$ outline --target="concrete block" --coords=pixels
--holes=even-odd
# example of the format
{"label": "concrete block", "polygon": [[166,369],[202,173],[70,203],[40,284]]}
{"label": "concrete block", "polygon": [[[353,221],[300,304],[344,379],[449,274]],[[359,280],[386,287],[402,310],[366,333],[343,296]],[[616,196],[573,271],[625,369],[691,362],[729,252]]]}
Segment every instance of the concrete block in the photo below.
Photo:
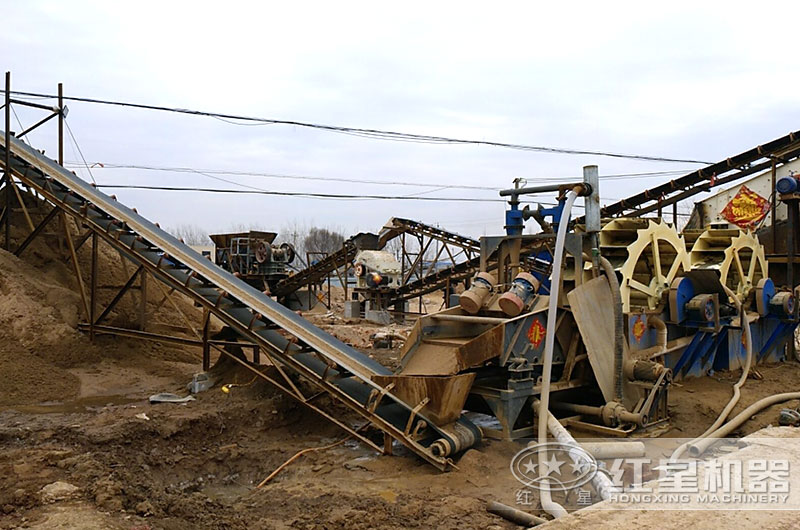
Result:
{"label": "concrete block", "polygon": [[367,310],[365,313],[365,317],[368,321],[384,325],[390,324],[392,320],[391,315],[388,311]]}
{"label": "concrete block", "polygon": [[352,318],[354,319],[361,318],[361,312],[360,301],[344,301],[344,318]]}
{"label": "concrete block", "polygon": [[317,297],[307,289],[300,289],[289,295],[284,302],[287,307],[295,311],[299,310],[302,311],[308,311],[313,309],[317,305],[318,301]]}

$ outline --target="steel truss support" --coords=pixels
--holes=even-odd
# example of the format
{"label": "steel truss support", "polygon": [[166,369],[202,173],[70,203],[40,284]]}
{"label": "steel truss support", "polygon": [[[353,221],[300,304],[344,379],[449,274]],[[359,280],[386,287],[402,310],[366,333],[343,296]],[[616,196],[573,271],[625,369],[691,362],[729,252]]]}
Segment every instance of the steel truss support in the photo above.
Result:
{"label": "steel truss support", "polygon": [[[7,161],[12,153],[14,159],[5,166],[8,178],[12,175],[77,221],[77,225],[91,228],[91,278],[88,295],[81,289],[90,337],[103,332],[103,325],[97,325],[98,246],[101,239],[170,288],[183,294],[252,343],[286,373],[303,379],[320,392],[307,397],[286,380],[280,381],[247,362],[227,352],[222,352],[341,428],[366,445],[380,452],[384,448],[363,434],[362,428],[370,424],[387,433],[417,455],[441,470],[449,468],[451,463],[447,458],[435,455],[426,444],[433,438],[449,436],[445,429],[431,421],[420,409],[425,403],[408,403],[375,383],[371,376],[388,370],[364,355],[312,326],[262,294],[209,264],[176,240],[134,212],[94,189],[40,153],[10,137],[2,146]],[[316,398],[324,393],[362,417],[367,422],[357,427],[347,424],[316,405]],[[79,262],[69,226],[65,220],[64,230],[78,282],[83,284]],[[289,339],[275,332],[273,326],[280,326],[290,335]],[[371,397],[376,391],[382,399],[376,402]],[[209,348],[217,348],[208,339]],[[471,423],[462,417],[465,426]]]}
{"label": "steel truss support", "polygon": [[147,324],[147,289],[148,283],[147,278],[147,274],[141,266],[140,267],[141,271],[139,275],[140,283],[139,287],[140,291],[139,318],[139,329],[146,332]]}
{"label": "steel truss support", "polygon": [[[388,293],[389,305],[417,298],[422,312],[422,295],[445,288],[457,282],[467,280],[479,269],[480,242],[474,239],[456,234],[430,225],[407,219],[392,218],[378,236],[378,248],[384,249],[393,240],[399,241],[399,259],[401,266],[401,285]],[[349,287],[346,282],[348,272],[357,253],[354,243],[348,239],[337,252],[326,255],[315,264],[280,282],[273,291],[280,299],[303,287],[308,287],[309,293],[316,294],[320,286],[334,275],[342,282],[346,299],[348,299]],[[441,266],[445,258],[449,259],[447,267]]]}
{"label": "steel truss support", "polygon": [[208,310],[204,310],[203,313],[202,336],[202,343],[203,355],[202,362],[203,370],[206,371],[210,369],[210,346],[209,342],[210,324],[210,314]]}
{"label": "steel truss support", "polygon": [[[91,307],[91,301],[85,302],[87,322],[79,324],[79,328],[88,331],[93,338],[99,335],[110,335],[202,348],[203,370],[209,370],[212,349],[226,355],[231,355],[220,347],[225,346],[235,346],[253,349],[252,357],[255,364],[260,364],[261,348],[256,344],[241,342],[220,341],[210,339],[210,313],[206,308],[203,312],[203,319],[200,333],[195,329],[194,325],[185,313],[173,299],[176,289],[163,287],[159,281],[155,283],[164,296],[156,307],[155,312],[167,301],[184,320],[188,331],[195,335],[195,339],[160,333],[147,332],[145,324],[147,316],[147,269],[140,264],[93,322],[90,321]],[[137,277],[140,281],[139,318],[139,330],[101,324],[126,294],[135,288]],[[92,261],[99,247],[94,247],[100,240],[96,232],[89,230],[82,240],[92,239]],[[79,268],[75,268],[75,274],[82,292],[82,298],[86,298],[82,275]],[[71,261],[78,263],[77,259],[72,259],[74,244],[70,234],[65,233]],[[294,393],[304,399],[302,394],[284,372],[279,370],[293,388]],[[126,257],[120,252],[121,264],[127,275]],[[97,293],[102,286],[95,285],[95,305],[99,304]],[[61,209],[57,207],[52,211],[63,215]],[[94,272],[99,272],[99,268],[95,268]]]}
{"label": "steel truss support", "polygon": [[137,269],[124,285],[117,293],[111,301],[93,323],[93,327],[101,323],[116,306],[117,304],[133,285],[140,274],[143,274],[144,268],[140,265]]}
{"label": "steel truss support", "polygon": [[35,227],[31,233],[19,246],[14,253],[16,256],[20,256],[22,253],[29,245],[41,232],[50,221],[57,216],[61,209],[54,207],[40,223]]}
{"label": "steel truss support", "polygon": [[95,335],[94,328],[96,320],[95,318],[97,303],[97,298],[98,268],[98,239],[97,232],[92,232],[91,261],[90,295],[89,316],[89,336],[91,341],[93,341]]}
{"label": "steel truss support", "polygon": [[[65,238],[70,254],[70,258],[73,265],[73,270],[78,284],[85,316],[88,322],[92,317],[92,314],[89,305],[85,286],[81,272],[76,250],[69,228],[67,215],[62,211],[60,211],[60,215],[63,227]],[[57,205],[55,208],[58,209]]]}
{"label": "steel truss support", "polygon": [[[151,274],[156,275],[170,287],[200,303],[206,310],[211,311],[225,324],[247,336],[251,336],[250,330],[224,312],[219,311],[219,305],[204,298],[198,298],[187,286],[165,271],[160,264],[153,264],[144,256],[140,256],[135,248],[122,245],[110,231],[97,226],[87,215],[64,204],[59,205],[80,223],[92,227],[93,255],[97,249],[97,241],[101,238],[108,243],[131,255]],[[274,358],[280,355],[282,366],[289,367],[325,392],[338,396],[338,402],[363,415],[363,404],[343,393],[327,379],[319,379],[318,375],[309,368],[284,352],[275,350],[273,344],[259,340],[260,352]],[[379,452],[383,450],[382,444],[378,445],[360,431],[363,427],[354,428],[338,419],[316,405],[314,401],[318,394],[307,398],[300,396],[287,384],[281,383],[245,361],[223,350],[221,354],[227,355],[279,389],[341,428],[366,445]],[[371,413],[368,420],[406,444],[416,448],[415,442],[409,441],[403,432],[378,416]],[[91,336],[109,331],[107,327],[93,325],[92,296],[86,302],[87,312],[90,316],[89,323],[80,327],[89,331]],[[441,470],[450,466],[446,460],[436,458],[418,448],[414,451]],[[34,186],[39,193],[55,204],[61,203],[51,190],[44,187]],[[69,235],[68,244],[71,248],[72,260],[76,267],[76,276],[80,276],[77,257],[74,252],[74,243]],[[142,337],[144,332],[114,329],[114,334],[136,335]]]}
{"label": "steel truss support", "polygon": [[21,138],[27,134],[55,117],[59,116],[59,112],[55,112],[41,120],[35,124],[26,129],[15,137]]}
{"label": "steel truss support", "polygon": [[[11,201],[10,190],[13,185],[10,167],[10,150],[6,148],[4,156],[4,171],[5,197],[4,224],[5,229],[4,236],[4,240],[5,250],[11,251],[10,234],[11,212]],[[5,75],[5,146],[10,145],[11,125],[11,101],[10,97],[11,87],[11,75],[9,70]]]}
{"label": "steel truss support", "polygon": [[[332,298],[331,297],[331,275],[327,274],[323,280],[326,284],[324,301],[317,293],[321,291],[322,284],[318,282],[312,282],[307,285],[309,299],[313,295],[316,299],[322,303],[327,309],[331,309]],[[321,258],[319,261],[327,260],[331,254],[327,252],[310,252],[306,252],[306,263],[312,263],[312,258]],[[339,269],[336,262],[336,257],[339,253],[337,252],[333,257],[334,268],[333,272],[339,276]],[[311,305],[311,300],[309,300],[309,305]]]}

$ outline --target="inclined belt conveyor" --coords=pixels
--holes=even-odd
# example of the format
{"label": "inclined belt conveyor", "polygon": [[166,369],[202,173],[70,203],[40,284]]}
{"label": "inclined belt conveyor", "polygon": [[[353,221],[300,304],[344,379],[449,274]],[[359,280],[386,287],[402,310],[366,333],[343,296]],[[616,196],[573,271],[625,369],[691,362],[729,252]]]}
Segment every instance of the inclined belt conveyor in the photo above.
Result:
{"label": "inclined belt conveyor", "polygon": [[[10,171],[13,176],[40,194],[57,208],[92,229],[97,235],[162,281],[191,298],[241,335],[244,339],[260,346],[274,362],[296,374],[359,414],[370,423],[439,469],[447,469],[449,461],[432,453],[429,447],[436,439],[452,440],[450,435],[419,412],[424,404],[406,403],[373,381],[371,377],[391,375],[391,371],[377,362],[316,327],[300,316],[214,264],[154,224],[84,181],[41,153],[11,137]],[[379,446],[360,432],[321,410],[311,398],[304,398],[300,392],[288,391],[290,395],[320,413],[370,446],[380,450]],[[464,418],[457,420],[463,426],[477,433],[477,428]],[[296,343],[282,335],[274,327],[280,328],[296,338]],[[5,152],[5,137],[0,133],[0,156]]]}

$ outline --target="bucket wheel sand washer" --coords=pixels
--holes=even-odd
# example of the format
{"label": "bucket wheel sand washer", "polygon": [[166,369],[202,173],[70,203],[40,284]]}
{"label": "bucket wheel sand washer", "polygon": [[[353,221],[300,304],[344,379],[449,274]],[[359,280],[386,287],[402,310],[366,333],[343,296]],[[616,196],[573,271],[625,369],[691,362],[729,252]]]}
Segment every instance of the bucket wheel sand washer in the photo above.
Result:
{"label": "bucket wheel sand washer", "polygon": [[761,280],[768,277],[768,266],[764,248],[752,232],[735,229],[709,229],[702,232],[693,245],[690,254],[691,269],[710,269],[717,270],[720,275],[720,282],[736,294],[740,301],[744,301],[759,284]]}
{"label": "bucket wheel sand washer", "polygon": [[660,220],[640,218],[617,218],[606,223],[599,234],[600,253],[608,259],[620,276],[620,287],[622,298],[623,312],[629,312],[635,308],[650,310],[660,310],[666,302],[664,297],[674,279],[690,269],[690,262],[683,237],[670,225]]}

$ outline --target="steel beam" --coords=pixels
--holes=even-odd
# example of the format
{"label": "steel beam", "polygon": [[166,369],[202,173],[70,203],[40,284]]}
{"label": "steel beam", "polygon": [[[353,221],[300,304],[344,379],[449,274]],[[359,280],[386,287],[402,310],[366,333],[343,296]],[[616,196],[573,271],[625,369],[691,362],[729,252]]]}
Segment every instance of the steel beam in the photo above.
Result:
{"label": "steel beam", "polygon": [[64,119],[63,89],[63,84],[59,82],[58,87],[58,158],[58,162],[62,167],[64,164],[64,139],[63,135]]}
{"label": "steel beam", "polygon": [[130,290],[137,278],[143,271],[141,264],[138,268],[128,280],[125,284],[117,293],[111,301],[93,323],[95,327],[110,313],[125,294]]}
{"label": "steel beam", "polygon": [[[10,98],[9,100],[10,89],[8,85],[7,86],[6,95],[7,99],[7,103],[12,103],[33,108],[36,108],[41,110],[54,111],[55,109],[49,106],[28,101]],[[10,71],[6,73],[10,76]]]}
{"label": "steel beam", "polygon": [[14,185],[13,184],[12,188],[19,203],[22,212],[29,226],[31,231],[35,230],[35,226],[30,216],[18,186]]}
{"label": "steel beam", "polygon": [[65,237],[70,254],[71,260],[73,264],[73,268],[78,284],[85,315],[88,321],[92,317],[86,293],[85,285],[81,274],[80,267],[77,257],[76,249],[70,233],[66,214],[62,211],[61,216]]}
{"label": "steel beam", "polygon": [[44,228],[60,211],[59,207],[54,207],[40,223],[36,226],[32,232],[20,245],[15,251],[14,253],[18,258],[22,253],[39,234]]}
{"label": "steel beam", "polygon": [[5,250],[10,251],[10,235],[11,213],[11,186],[13,185],[11,177],[10,160],[10,150],[11,104],[10,94],[11,88],[11,74],[8,70],[5,75],[5,139],[4,168],[5,196]]}
{"label": "steel beam", "polygon": [[141,272],[139,276],[140,280],[140,295],[139,318],[139,329],[146,332],[147,316],[147,274],[140,265]]}
{"label": "steel beam", "polygon": [[16,136],[17,138],[21,138],[30,132],[34,130],[45,123],[49,121],[53,118],[58,116],[58,113],[53,113],[23,131]]}
{"label": "steel beam", "polygon": [[89,329],[90,342],[94,340],[94,327],[97,301],[96,298],[98,278],[98,244],[99,246],[97,232],[92,231],[91,263],[90,297],[89,314],[90,331]]}
{"label": "steel beam", "polygon": [[75,247],[76,251],[80,249],[83,245],[91,236],[93,232],[91,229],[87,229],[85,233],[78,237],[77,241],[75,243]]}
{"label": "steel beam", "polygon": [[[188,346],[202,347],[202,341],[200,340],[156,333],[104,325],[94,325],[94,331],[96,335],[112,335],[130,338]],[[79,323],[79,329],[88,331],[91,326],[87,323]]]}
{"label": "steel beam", "polygon": [[202,344],[203,352],[202,363],[203,371],[208,371],[210,368],[210,348],[209,343],[210,321],[210,314],[208,310],[205,310],[203,314],[202,339]]}

